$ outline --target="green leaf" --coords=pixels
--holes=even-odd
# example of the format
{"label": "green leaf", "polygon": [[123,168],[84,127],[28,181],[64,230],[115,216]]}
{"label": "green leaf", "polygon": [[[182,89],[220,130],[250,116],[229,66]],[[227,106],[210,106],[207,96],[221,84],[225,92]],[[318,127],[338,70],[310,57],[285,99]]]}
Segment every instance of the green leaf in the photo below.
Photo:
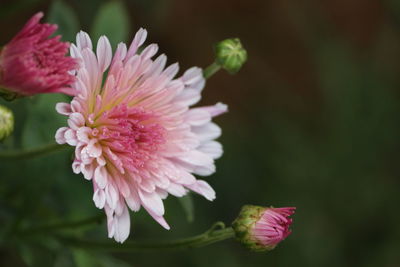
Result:
{"label": "green leaf", "polygon": [[75,34],[76,35],[80,28],[79,22],[77,17],[73,9],[62,0],[57,0],[53,2],[50,8],[49,14],[47,20],[51,23],[57,24],[59,28],[58,29],[57,33],[61,34],[64,41],[68,41],[72,42],[75,38]]}
{"label": "green leaf", "polygon": [[119,42],[126,41],[130,30],[129,23],[129,17],[126,11],[126,9],[120,1],[111,1],[101,6],[94,20],[91,33],[93,40],[98,40],[99,37],[103,35],[107,36],[111,43],[114,48]]}
{"label": "green leaf", "polygon": [[64,248],[63,249],[59,249],[55,260],[54,267],[69,267],[74,266],[74,261],[73,254],[68,250]]}
{"label": "green leaf", "polygon": [[66,117],[57,113],[54,106],[59,102],[68,102],[68,97],[60,94],[44,94],[35,97],[34,99],[27,99],[27,103],[28,109],[26,123],[25,122],[22,138],[22,146],[26,148],[29,147],[35,147],[39,145],[46,144],[50,142],[54,142],[54,135],[58,128],[66,125]]}
{"label": "green leaf", "polygon": [[54,266],[54,265],[57,255],[55,251],[48,248],[37,242],[32,243],[22,244],[21,244],[19,248],[19,254],[24,262],[25,262],[27,266],[37,267],[48,266]]}
{"label": "green leaf", "polygon": [[114,258],[110,255],[105,253],[101,253],[89,252],[85,250],[79,249],[74,249],[73,252],[75,262],[77,267],[129,267],[130,265],[121,260]]}
{"label": "green leaf", "polygon": [[192,195],[188,194],[186,196],[179,198],[178,198],[181,205],[186,215],[188,223],[189,222],[193,222],[194,220],[194,207]]}
{"label": "green leaf", "polygon": [[98,266],[96,262],[96,257],[93,257],[93,255],[83,250],[79,249],[74,249],[73,252],[74,260],[77,267],[91,267]]}

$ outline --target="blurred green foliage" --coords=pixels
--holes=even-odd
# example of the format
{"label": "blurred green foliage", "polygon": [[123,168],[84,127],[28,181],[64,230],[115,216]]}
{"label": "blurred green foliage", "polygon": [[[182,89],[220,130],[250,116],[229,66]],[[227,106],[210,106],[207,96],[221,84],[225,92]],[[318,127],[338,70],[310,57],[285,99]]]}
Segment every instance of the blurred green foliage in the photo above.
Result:
{"label": "blurred green foliage", "polygon": [[92,28],[91,35],[94,40],[97,40],[100,36],[104,35],[108,37],[112,46],[115,48],[119,42],[126,42],[128,38],[128,34],[130,31],[130,25],[126,9],[120,1],[111,1],[103,4],[100,8],[94,20]]}
{"label": "blurred green foliage", "polygon": [[186,214],[187,221],[190,223],[194,221],[194,205],[192,195],[189,193],[183,197],[179,198],[179,202],[181,203],[182,207]]}
{"label": "blurred green foliage", "polygon": [[47,19],[48,23],[53,23],[58,25],[58,31],[57,33],[61,35],[63,41],[67,41],[71,42],[75,40],[75,37],[80,28],[79,22],[77,16],[72,8],[62,0],[53,1],[50,7]]}
{"label": "blurred green foliage", "polygon": [[[11,20],[24,13],[24,21],[34,12],[47,9],[47,20],[57,24],[64,40],[73,41],[79,29],[90,32],[94,40],[105,33],[115,46],[120,41],[130,40],[139,26],[145,26],[151,31],[150,41],[156,40],[172,59],[178,58],[184,67],[195,64],[204,66],[212,61],[212,44],[229,36],[239,36],[250,54],[249,62],[235,77],[219,73],[206,85],[204,103],[223,101],[230,105],[230,112],[216,121],[223,129],[224,156],[217,162],[217,173],[207,179],[217,192],[217,200],[211,203],[194,194],[180,200],[170,197],[166,200],[166,218],[172,227],[171,231],[165,231],[144,212],[132,213],[131,239],[170,239],[189,236],[202,232],[217,220],[232,222],[243,204],[297,206],[292,235],[273,251],[259,254],[249,252],[232,240],[199,249],[181,252],[115,253],[69,248],[50,235],[22,232],[27,229],[60,222],[78,220],[102,213],[93,206],[91,183],[71,171],[71,151],[58,152],[47,156],[15,162],[2,160],[0,168],[0,266],[195,266],[312,266],[400,266],[400,216],[396,208],[400,200],[400,169],[398,165],[400,145],[400,110],[398,64],[400,41],[398,28],[400,13],[397,2],[388,0],[379,8],[369,8],[371,25],[361,24],[359,32],[377,29],[370,39],[362,36],[361,46],[356,39],[358,20],[362,21],[364,3],[350,1],[359,13],[351,14],[351,4],[326,10],[311,2],[303,5],[291,0],[286,6],[279,1],[258,1],[242,6],[242,1],[201,2],[128,0],[124,1],[79,0],[61,1],[21,0],[2,3],[0,13],[3,20]],[[0,145],[0,150],[36,147],[52,141],[57,128],[66,123],[64,118],[55,113],[54,104],[60,101],[68,101],[68,97],[57,95],[44,95],[11,102],[0,101],[14,111],[16,124],[14,135]],[[99,225],[64,230],[60,233],[103,240],[107,238],[105,222]],[[315,95],[300,92],[302,80],[306,75],[304,57],[312,67],[310,87],[315,86]],[[345,19],[336,14],[340,10],[347,11],[355,23],[348,26]],[[384,24],[372,19],[384,15]],[[16,27],[4,27],[5,31],[18,31]],[[303,41],[299,46],[292,35]],[[289,41],[283,38],[285,34],[290,35]]]}

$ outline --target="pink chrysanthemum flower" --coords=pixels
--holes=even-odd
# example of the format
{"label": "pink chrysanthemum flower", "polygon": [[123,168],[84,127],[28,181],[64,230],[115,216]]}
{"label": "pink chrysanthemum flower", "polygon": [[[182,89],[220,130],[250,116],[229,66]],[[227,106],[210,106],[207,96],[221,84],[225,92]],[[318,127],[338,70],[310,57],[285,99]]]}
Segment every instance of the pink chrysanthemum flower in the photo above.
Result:
{"label": "pink chrysanthemum flower", "polygon": [[289,228],[292,223],[292,219],[288,218],[290,216],[295,212],[296,207],[272,208],[268,208],[250,205],[246,205],[242,209],[237,219],[234,221],[233,226],[236,236],[244,245],[253,250],[260,251],[270,250],[276,247],[276,245],[286,238],[291,232]]}
{"label": "pink chrysanthemum flower", "polygon": [[75,59],[65,56],[68,51],[69,44],[60,41],[60,36],[49,38],[57,29],[57,25],[47,24],[40,24],[39,21],[43,17],[43,13],[39,12],[30,19],[23,28],[9,43],[4,46],[0,52],[0,87],[4,90],[9,93],[26,96],[42,93],[65,93],[70,95],[74,95],[74,89],[68,86],[74,82],[75,77],[67,72],[76,67]]}
{"label": "pink chrysanthemum flower", "polygon": [[130,230],[130,218],[127,206],[134,211],[138,211],[142,206],[163,228],[170,229],[164,218],[163,200],[170,194],[181,197],[191,190],[210,200],[215,199],[215,192],[205,181],[196,179],[193,174],[204,176],[214,173],[215,169],[214,160],[222,155],[222,146],[213,140],[221,135],[221,129],[211,121],[211,118],[227,111],[226,105],[219,103],[213,106],[188,108],[200,100],[205,81],[200,68],[194,67],[188,70],[179,78],[174,78],[178,71],[178,63],[165,68],[166,56],[162,55],[152,60],[158,49],[156,44],[149,45],[139,54],[138,49],[145,41],[148,32],[140,28],[128,50],[124,43],[119,44],[113,58],[110,44],[107,38],[103,36],[98,40],[96,55],[92,50],[92,43],[86,32],[80,32],[77,36],[77,45],[71,45],[71,55],[80,60],[80,67],[76,73],[77,81],[73,86],[78,92],[70,104],[59,103],[56,108],[58,112],[69,117],[67,127],[60,128],[56,134],[56,140],[60,145],[65,143],[76,147],[73,167],[74,173],[83,173],[85,178],[92,181],[94,190],[93,200],[97,208],[104,209],[107,216],[109,237],[121,243],[128,237]]}

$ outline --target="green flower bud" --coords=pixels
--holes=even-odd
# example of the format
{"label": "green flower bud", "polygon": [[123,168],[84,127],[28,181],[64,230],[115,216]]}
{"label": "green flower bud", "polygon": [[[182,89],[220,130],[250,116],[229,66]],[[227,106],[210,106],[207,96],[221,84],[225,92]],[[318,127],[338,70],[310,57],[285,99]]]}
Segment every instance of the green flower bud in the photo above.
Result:
{"label": "green flower bud", "polygon": [[294,207],[279,208],[271,208],[249,205],[245,205],[242,209],[237,219],[233,222],[232,227],[234,229],[236,237],[242,244],[251,250],[256,251],[266,251],[274,249],[276,245],[288,236],[291,232],[289,228],[293,220],[287,217],[294,213],[295,209]]}
{"label": "green flower bud", "polygon": [[3,106],[0,106],[0,141],[4,140],[6,138],[13,132],[14,124],[14,119],[12,111],[7,108]]}
{"label": "green flower bud", "polygon": [[216,57],[216,62],[223,68],[231,74],[238,72],[247,59],[247,51],[243,48],[241,43],[238,38],[230,38],[232,39],[227,39],[218,43],[215,47]]}

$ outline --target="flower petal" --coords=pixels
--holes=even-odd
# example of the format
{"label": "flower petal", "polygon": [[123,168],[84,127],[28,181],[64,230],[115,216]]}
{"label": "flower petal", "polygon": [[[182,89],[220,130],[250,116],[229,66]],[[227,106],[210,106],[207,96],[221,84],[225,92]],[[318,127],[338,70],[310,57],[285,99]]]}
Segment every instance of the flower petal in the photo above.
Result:
{"label": "flower petal", "polygon": [[150,193],[143,191],[139,190],[138,192],[142,205],[147,209],[145,210],[149,210],[153,213],[158,216],[162,216],[164,213],[164,206],[162,201],[160,197],[157,193],[153,192],[154,193]]}
{"label": "flower petal", "polygon": [[71,106],[70,104],[66,103],[57,103],[56,106],[56,111],[60,114],[64,115],[68,115],[72,113]]}
{"label": "flower petal", "polygon": [[112,52],[111,45],[107,37],[103,36],[102,35],[99,39],[96,52],[98,60],[100,71],[103,72],[108,68],[111,62],[112,56]]}

